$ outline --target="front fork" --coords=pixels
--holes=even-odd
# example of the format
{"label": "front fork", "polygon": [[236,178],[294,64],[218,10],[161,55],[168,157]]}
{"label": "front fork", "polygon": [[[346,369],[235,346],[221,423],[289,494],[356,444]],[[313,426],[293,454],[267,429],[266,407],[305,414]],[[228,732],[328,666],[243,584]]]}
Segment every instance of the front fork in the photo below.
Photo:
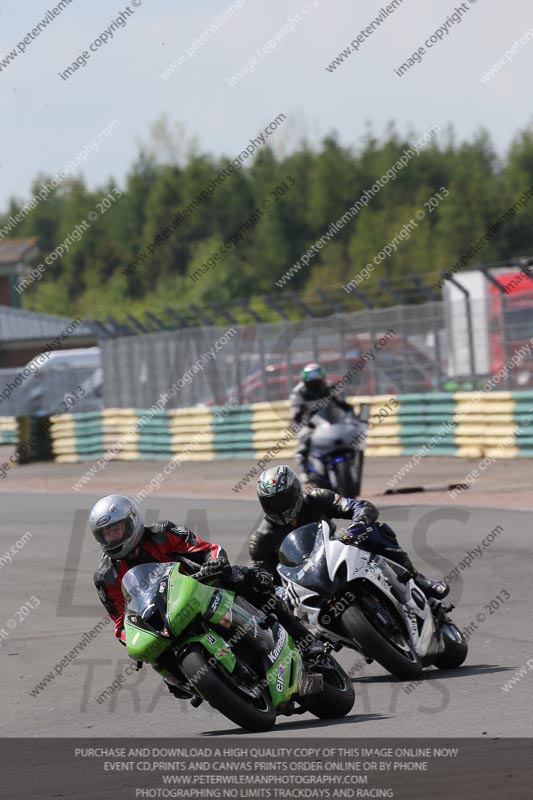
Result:
{"label": "front fork", "polygon": [[452,604],[445,606],[442,601],[435,598],[429,598],[427,601],[431,609],[435,622],[436,628],[439,633],[442,626],[447,625],[455,625],[449,615],[456,607]]}

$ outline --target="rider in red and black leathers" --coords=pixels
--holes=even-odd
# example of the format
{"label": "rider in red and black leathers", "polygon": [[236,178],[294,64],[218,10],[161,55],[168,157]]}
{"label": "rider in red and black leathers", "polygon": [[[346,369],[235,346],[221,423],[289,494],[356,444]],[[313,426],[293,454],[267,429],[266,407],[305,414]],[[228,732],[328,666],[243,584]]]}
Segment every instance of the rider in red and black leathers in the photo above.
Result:
{"label": "rider in red and black leathers", "polygon": [[[187,528],[179,526],[170,521],[162,521],[150,526],[144,526],[140,542],[133,552],[119,560],[114,560],[105,553],[94,575],[94,581],[99,597],[115,624],[115,635],[120,638],[123,627],[125,605],[121,587],[122,576],[132,567],[144,563],[180,561],[181,555],[201,566],[213,559],[222,558],[228,560],[225,551],[218,545],[204,541]],[[180,568],[186,575],[191,573],[183,564]]]}
{"label": "rider in red and black leathers", "polygon": [[[274,613],[305,657],[313,657],[323,652],[323,647],[293,614],[282,598],[276,596],[272,576],[265,571],[254,567],[232,567],[223,548],[203,540],[188,528],[166,521],[145,527],[140,511],[130,498],[119,495],[110,495],[99,500],[92,509],[90,516],[90,526],[97,542],[104,552],[101,562],[94,575],[94,581],[99,597],[115,624],[115,634],[125,645],[124,617],[125,603],[121,587],[122,578],[131,567],[144,563],[163,562],[181,562],[179,570],[197,579],[216,579],[219,585],[244,597],[255,606]],[[183,561],[184,558],[198,565],[201,570],[195,571]]]}

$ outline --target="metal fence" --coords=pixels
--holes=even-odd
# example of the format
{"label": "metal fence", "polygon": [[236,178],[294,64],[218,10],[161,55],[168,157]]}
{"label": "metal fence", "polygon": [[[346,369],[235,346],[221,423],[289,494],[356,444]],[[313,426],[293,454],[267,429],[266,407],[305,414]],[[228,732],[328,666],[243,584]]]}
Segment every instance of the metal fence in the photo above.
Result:
{"label": "metal fence", "polygon": [[353,379],[347,387],[347,393],[374,394],[427,391],[438,388],[446,372],[443,354],[447,351],[442,304],[433,302],[422,305],[360,311],[321,318],[237,326],[228,329],[214,326],[104,340],[101,344],[104,379],[104,400],[107,407],[151,407],[172,386],[179,388],[166,403],[166,408],[222,404],[233,398],[240,404],[285,399],[298,379],[300,370],[308,361],[320,361],[326,369],[330,380],[338,380],[349,372]]}
{"label": "metal fence", "polygon": [[499,389],[533,389],[533,290],[523,291],[517,300],[497,294],[477,299],[467,298],[455,287],[444,301],[432,301],[420,304],[375,308],[324,317],[229,327],[208,326],[102,340],[101,344],[104,376],[104,398],[106,407],[150,408],[171,386],[178,387],[164,407],[170,408],[223,404],[232,398],[240,404],[285,399],[298,379],[301,368],[309,361],[318,361],[324,365],[330,380],[335,381],[350,373],[351,381],[346,387],[347,393],[366,395],[468,390],[480,387],[489,376],[500,374]]}
{"label": "metal fence", "polygon": [[533,389],[533,280],[526,279],[520,284],[494,285],[481,273],[468,284],[462,274],[460,287],[452,276],[446,283],[443,299],[380,308],[372,307],[327,316],[228,326],[208,325],[104,338],[100,342],[102,371],[68,368],[46,371],[26,378],[12,392],[9,388],[21,373],[20,369],[0,370],[0,416],[52,413],[80,384],[88,391],[66,410],[83,411],[95,408],[148,408],[165,398],[164,408],[222,405],[229,401],[241,404],[286,399],[306,362],[318,361],[324,365],[331,382],[350,376],[346,389],[347,395],[405,394],[479,389],[489,377],[497,376],[494,385],[508,390]]}

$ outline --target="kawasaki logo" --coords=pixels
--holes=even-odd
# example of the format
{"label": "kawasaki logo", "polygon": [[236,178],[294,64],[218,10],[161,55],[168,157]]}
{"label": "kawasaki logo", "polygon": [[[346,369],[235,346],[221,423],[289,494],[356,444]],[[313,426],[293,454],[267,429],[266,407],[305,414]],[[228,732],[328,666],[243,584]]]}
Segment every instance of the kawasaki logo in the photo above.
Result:
{"label": "kawasaki logo", "polygon": [[269,660],[274,663],[279,656],[286,639],[287,635],[285,630],[281,629],[280,635],[274,648],[268,655]]}

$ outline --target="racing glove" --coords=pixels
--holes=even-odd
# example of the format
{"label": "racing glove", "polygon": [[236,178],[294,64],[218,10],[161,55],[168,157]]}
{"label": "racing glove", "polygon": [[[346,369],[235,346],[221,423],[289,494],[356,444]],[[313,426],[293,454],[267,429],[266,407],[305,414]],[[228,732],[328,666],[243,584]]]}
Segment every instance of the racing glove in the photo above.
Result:
{"label": "racing glove", "polygon": [[198,571],[191,576],[195,579],[201,581],[218,578],[224,580],[229,578],[232,573],[232,568],[229,562],[224,558],[219,557],[210,560],[203,564],[199,571]]}
{"label": "racing glove", "polygon": [[249,586],[261,594],[270,594],[274,589],[274,580],[271,574],[267,571],[255,568],[249,568],[245,579]]}
{"label": "racing glove", "polygon": [[274,581],[272,575],[265,570],[254,567],[233,567],[228,578],[228,584],[238,592],[251,590],[261,594],[270,594],[274,588]]}
{"label": "racing glove", "polygon": [[363,515],[352,521],[345,534],[338,538],[344,544],[357,546],[359,547],[364,546],[368,543],[372,530],[372,528],[367,518]]}

